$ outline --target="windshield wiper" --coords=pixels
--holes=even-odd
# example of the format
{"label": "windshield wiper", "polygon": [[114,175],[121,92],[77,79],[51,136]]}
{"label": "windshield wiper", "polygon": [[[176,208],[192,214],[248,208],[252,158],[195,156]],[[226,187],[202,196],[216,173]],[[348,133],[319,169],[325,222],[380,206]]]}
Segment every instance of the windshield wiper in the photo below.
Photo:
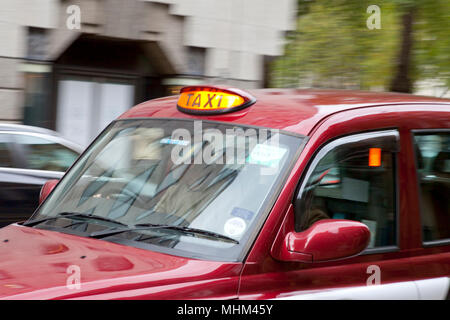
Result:
{"label": "windshield wiper", "polygon": [[101,238],[114,235],[125,232],[153,229],[157,229],[176,230],[193,234],[198,234],[239,244],[239,241],[221,234],[209,231],[181,226],[158,224],[137,224],[133,226],[129,226],[125,224],[109,218],[85,213],[68,212],[64,212],[54,216],[36,220],[32,220],[22,223],[23,226],[31,227],[47,221],[54,220],[60,218],[76,218],[98,220],[116,224],[121,226],[120,228],[103,230],[91,233],[88,237],[97,238]]}
{"label": "windshield wiper", "polygon": [[120,228],[112,230],[99,231],[91,233],[89,236],[93,238],[101,238],[110,236],[126,232],[130,232],[134,231],[156,229],[175,230],[184,232],[185,233],[198,234],[217,239],[223,240],[237,244],[240,244],[237,240],[221,234],[205,230],[173,225],[155,224],[145,223],[143,224],[137,224],[131,227],[124,228]]}
{"label": "windshield wiper", "polygon": [[70,212],[63,212],[61,213],[60,213],[55,216],[45,218],[37,220],[30,220],[23,223],[22,224],[23,226],[32,227],[39,224],[44,222],[61,218],[73,218],[90,219],[94,220],[103,221],[120,225],[125,227],[129,227],[129,226],[113,219],[96,215],[84,213]]}

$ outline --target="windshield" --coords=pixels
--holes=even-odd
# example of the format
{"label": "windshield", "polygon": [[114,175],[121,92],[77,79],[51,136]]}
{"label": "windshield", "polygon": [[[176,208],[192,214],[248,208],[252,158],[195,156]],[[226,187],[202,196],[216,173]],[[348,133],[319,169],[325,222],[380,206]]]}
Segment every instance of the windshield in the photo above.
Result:
{"label": "windshield", "polygon": [[[117,230],[121,225],[108,223],[104,219],[72,221],[67,213],[78,213],[107,218],[127,226],[127,232],[116,232],[103,240],[119,242],[123,244],[185,256],[223,260],[238,260],[256,233],[258,226],[269,210],[302,142],[304,138],[269,129],[239,126],[217,122],[165,119],[127,119],[113,122],[96,140],[69,171],[32,219],[44,219],[66,213],[59,219],[50,219],[37,227],[56,226],[64,230],[78,230],[83,236],[100,230],[103,235],[109,230]],[[175,226],[183,228],[144,228],[145,225],[158,226]]]}

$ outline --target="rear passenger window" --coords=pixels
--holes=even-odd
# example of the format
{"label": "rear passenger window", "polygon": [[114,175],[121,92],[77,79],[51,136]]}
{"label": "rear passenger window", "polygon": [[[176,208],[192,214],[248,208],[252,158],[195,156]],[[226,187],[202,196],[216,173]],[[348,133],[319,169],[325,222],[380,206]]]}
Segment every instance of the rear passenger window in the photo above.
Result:
{"label": "rear passenger window", "polygon": [[0,167],[14,167],[13,162],[10,151],[10,145],[7,134],[0,134]]}
{"label": "rear passenger window", "polygon": [[300,191],[296,204],[296,231],[304,231],[317,221],[323,219],[345,219],[358,221],[367,225],[371,233],[370,248],[396,245],[396,212],[395,163],[398,140],[398,134],[394,129],[383,132],[359,134],[338,139],[323,147],[312,162]]}
{"label": "rear passenger window", "polygon": [[37,136],[21,135],[18,134],[15,141],[23,148],[25,155],[27,169],[32,169],[52,171],[66,171],[77,158],[78,154],[64,146],[49,140]]}
{"label": "rear passenger window", "polygon": [[418,133],[414,134],[414,138],[416,153],[416,159],[419,183],[420,199],[424,242],[435,241],[437,240],[450,239],[450,204],[449,200],[450,194],[450,132],[443,133]]}

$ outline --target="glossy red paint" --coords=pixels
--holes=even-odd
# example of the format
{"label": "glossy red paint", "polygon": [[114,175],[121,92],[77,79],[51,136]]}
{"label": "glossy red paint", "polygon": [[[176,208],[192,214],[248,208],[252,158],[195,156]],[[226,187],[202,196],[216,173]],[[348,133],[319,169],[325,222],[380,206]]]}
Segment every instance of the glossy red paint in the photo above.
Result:
{"label": "glossy red paint", "polygon": [[275,254],[274,258],[284,261],[299,262],[322,262],[336,260],[357,255],[365,249],[369,243],[370,237],[370,232],[367,226],[356,221],[332,219],[326,219],[318,221],[305,231],[296,233],[292,230],[283,236],[283,240],[278,248],[272,248],[272,253]]}
{"label": "glossy red paint", "polygon": [[220,121],[259,126],[290,131],[306,135],[323,119],[333,114],[347,110],[379,105],[394,105],[417,103],[450,103],[449,100],[394,93],[380,93],[344,90],[309,90],[287,89],[264,89],[248,91],[257,101],[250,107],[236,112],[220,115],[190,115],[177,110],[177,104],[178,96],[167,97],[148,101],[140,104],[121,115],[120,118],[146,117],[163,118],[193,118]]}
{"label": "glossy red paint", "polygon": [[53,180],[48,180],[42,187],[39,196],[39,204],[40,204],[44,201],[54,188],[56,186],[59,181],[60,180],[55,179],[51,179]]}
{"label": "glossy red paint", "polygon": [[[111,298],[147,299],[151,298],[164,299],[237,298],[239,273],[242,267],[242,263],[235,263],[204,261],[173,256],[125,246],[109,242],[50,231],[25,227],[16,224],[0,229],[0,299],[70,299],[82,297],[86,299]],[[80,289],[71,289],[66,286],[69,275],[69,266],[76,266],[80,267],[81,285]]]}
{"label": "glossy red paint", "polygon": [[[450,128],[450,100],[399,94],[327,90],[257,90],[249,92],[258,100],[251,107],[228,114],[209,116],[189,115],[176,110],[177,97],[162,98],[143,103],[124,113],[122,119],[139,117],[204,119],[281,129],[309,136],[308,140],[246,258],[242,263],[206,261],[178,257],[124,246],[104,241],[14,225],[0,229],[0,296],[9,299],[122,299],[145,298],[166,299],[217,298],[261,299],[281,297],[301,291],[365,285],[368,276],[366,267],[375,264],[382,270],[382,283],[388,283],[445,276],[450,276],[450,245],[426,247],[422,246],[418,191],[411,129]],[[395,127],[400,133],[400,151],[397,156],[398,206],[398,245],[385,251],[364,254],[336,261],[310,263],[281,261],[279,248],[293,229],[293,197],[304,172],[316,152],[328,141],[348,134]],[[81,290],[72,291],[66,288],[67,268],[71,265],[79,265],[83,269]],[[286,245],[312,253],[305,240],[290,236]],[[359,240],[357,246],[364,242]]]}

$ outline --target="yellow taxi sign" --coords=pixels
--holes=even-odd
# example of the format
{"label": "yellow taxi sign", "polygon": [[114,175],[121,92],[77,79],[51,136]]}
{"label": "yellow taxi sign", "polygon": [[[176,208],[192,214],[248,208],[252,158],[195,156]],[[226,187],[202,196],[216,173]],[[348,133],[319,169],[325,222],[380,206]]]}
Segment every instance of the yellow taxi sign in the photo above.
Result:
{"label": "yellow taxi sign", "polygon": [[193,114],[217,114],[230,112],[243,109],[254,103],[257,100],[247,93],[237,89],[223,88],[208,86],[192,86],[190,87],[185,87],[180,90],[180,96],[177,105],[178,109],[183,112]]}

